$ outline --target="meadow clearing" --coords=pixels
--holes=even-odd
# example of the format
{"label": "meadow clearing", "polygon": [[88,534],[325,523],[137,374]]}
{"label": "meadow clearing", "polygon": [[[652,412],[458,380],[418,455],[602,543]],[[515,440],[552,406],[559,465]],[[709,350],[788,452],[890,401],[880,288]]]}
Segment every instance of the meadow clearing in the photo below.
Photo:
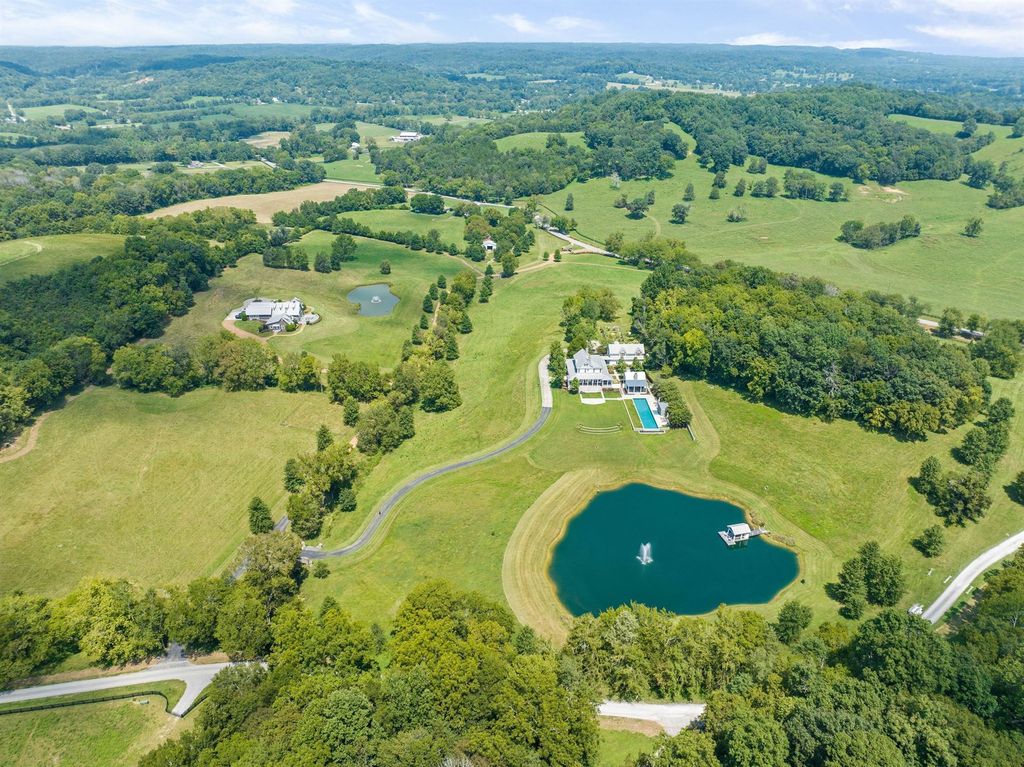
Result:
{"label": "meadow clearing", "polygon": [[[989,192],[971,188],[961,182],[927,181],[904,182],[893,187],[853,183],[843,178],[851,200],[839,203],[773,198],[734,197],[733,190],[742,177],[749,184],[766,177],[747,173],[744,168],[732,167],[719,200],[708,199],[713,176],[699,166],[696,156],[676,162],[672,177],[664,180],[631,180],[615,188],[608,178],[595,178],[541,198],[551,212],[562,214],[567,194],[574,195],[574,210],[566,214],[578,220],[577,234],[598,243],[617,230],[630,239],[650,234],[678,238],[705,261],[730,259],[783,271],[822,277],[842,288],[870,289],[916,296],[938,315],[947,305],[993,317],[1024,317],[1024,261],[1017,257],[1019,232],[1024,230],[1024,209],[994,210],[985,205]],[[905,215],[914,215],[922,224],[921,236],[873,251],[859,250],[835,240],[844,221],[859,218],[867,223],[898,220]],[[1024,140],[1007,139],[1009,129],[1003,128],[995,142],[978,153],[979,158],[1024,162]],[[654,191],[656,202],[644,218],[634,219],[612,204],[621,194],[630,199]],[[692,183],[696,194],[686,224],[671,223],[671,208],[682,201],[686,186]],[[973,217],[983,218],[984,232],[975,240],[960,235],[966,221]],[[742,208],[747,220],[728,224],[728,211]],[[767,174],[781,181],[786,168],[769,165]],[[819,175],[828,184],[838,179]]]}
{"label": "meadow clearing", "polygon": [[116,254],[122,249],[124,239],[122,235],[102,234],[75,234],[36,237],[0,242],[0,284],[37,274],[44,274],[73,263]]}

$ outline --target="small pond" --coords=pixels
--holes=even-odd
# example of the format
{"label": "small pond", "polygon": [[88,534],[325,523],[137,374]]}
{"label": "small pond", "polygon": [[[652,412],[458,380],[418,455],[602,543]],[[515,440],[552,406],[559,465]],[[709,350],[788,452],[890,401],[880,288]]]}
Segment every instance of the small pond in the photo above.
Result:
{"label": "small pond", "polygon": [[359,287],[348,293],[346,297],[349,302],[359,304],[360,308],[358,313],[362,316],[381,316],[390,314],[400,299],[391,292],[388,284],[373,284]]}
{"label": "small pond", "polygon": [[[743,511],[731,503],[695,497],[636,483],[597,495],[569,524],[563,538],[556,544],[549,572],[560,599],[571,614],[597,613],[632,601],[686,615],[704,614],[723,604],[754,604],[768,602],[798,575],[796,554],[759,537],[730,549],[716,533],[728,525],[744,521]],[[642,564],[639,557],[642,544],[650,543],[650,563]]]}

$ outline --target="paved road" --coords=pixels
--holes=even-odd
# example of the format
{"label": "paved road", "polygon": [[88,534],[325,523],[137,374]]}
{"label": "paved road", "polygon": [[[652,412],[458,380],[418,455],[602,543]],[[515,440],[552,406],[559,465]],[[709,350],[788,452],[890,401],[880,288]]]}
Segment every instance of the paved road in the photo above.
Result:
{"label": "paved road", "polygon": [[156,682],[177,680],[185,682],[186,688],[181,698],[170,712],[179,718],[186,713],[218,672],[233,664],[229,663],[207,664],[194,664],[186,660],[168,660],[142,671],[98,678],[24,688],[0,693],[0,703],[20,702],[73,694],[100,691]]}
{"label": "paved road", "polygon": [[[338,549],[326,551],[318,548],[305,547],[302,552],[303,556],[312,559],[336,558],[353,554],[367,545],[387,517],[399,502],[412,491],[421,485],[439,476],[482,463],[516,448],[532,438],[545,424],[552,410],[553,399],[547,369],[548,355],[538,362],[537,371],[541,389],[541,411],[536,421],[524,432],[509,442],[501,446],[476,457],[461,460],[424,473],[410,480],[383,501],[368,524],[354,542]],[[286,515],[275,525],[275,529],[283,530],[287,525]]]}
{"label": "paved road", "polygon": [[948,585],[941,595],[924,612],[922,617],[932,623],[936,623],[944,615],[979,576],[1001,560],[1015,553],[1024,543],[1024,531],[1008,538],[984,552],[964,568]]}
{"label": "paved road", "polygon": [[569,243],[575,247],[581,248],[600,255],[612,256],[617,255],[611,252],[597,247],[591,244],[572,237],[557,230],[549,228],[547,232],[553,236]]}
{"label": "paved road", "polygon": [[668,704],[646,703],[632,703],[607,700],[598,707],[598,713],[604,716],[617,717],[657,722],[670,735],[676,735],[683,729],[688,727],[705,712],[706,704],[700,703],[674,703]]}

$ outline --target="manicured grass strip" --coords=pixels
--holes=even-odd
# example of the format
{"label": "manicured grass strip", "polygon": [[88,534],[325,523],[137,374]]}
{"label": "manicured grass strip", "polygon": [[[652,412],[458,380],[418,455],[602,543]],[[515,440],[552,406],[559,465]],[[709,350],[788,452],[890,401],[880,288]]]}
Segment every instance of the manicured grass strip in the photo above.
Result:
{"label": "manicured grass strip", "polygon": [[26,701],[4,703],[0,704],[0,715],[37,711],[137,697],[157,696],[163,700],[165,712],[169,713],[184,693],[186,686],[184,682],[174,680],[133,685],[122,687]]}

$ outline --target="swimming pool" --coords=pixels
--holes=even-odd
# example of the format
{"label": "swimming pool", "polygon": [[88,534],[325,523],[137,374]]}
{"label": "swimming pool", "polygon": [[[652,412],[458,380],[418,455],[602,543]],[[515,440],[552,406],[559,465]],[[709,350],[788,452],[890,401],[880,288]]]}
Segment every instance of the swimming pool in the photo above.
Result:
{"label": "swimming pool", "polygon": [[637,398],[632,400],[638,416],[644,429],[658,429],[659,425],[652,411],[649,403],[646,398]]}

